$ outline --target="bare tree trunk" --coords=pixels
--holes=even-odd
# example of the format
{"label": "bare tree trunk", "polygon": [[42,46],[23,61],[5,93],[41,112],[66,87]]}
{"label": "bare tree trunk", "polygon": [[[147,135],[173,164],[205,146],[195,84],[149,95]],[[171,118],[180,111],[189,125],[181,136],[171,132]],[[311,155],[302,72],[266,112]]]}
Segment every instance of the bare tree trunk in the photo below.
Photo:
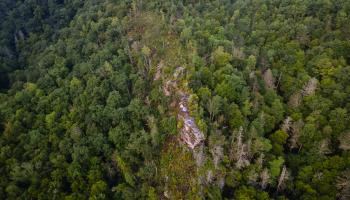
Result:
{"label": "bare tree trunk", "polygon": [[288,177],[286,176],[288,176],[286,166],[283,166],[283,168],[279,178],[277,187],[277,191],[278,193],[283,186],[284,182]]}
{"label": "bare tree trunk", "polygon": [[261,182],[260,180],[260,185],[262,189],[266,189],[267,185],[268,185],[270,176],[267,169],[265,168],[262,172],[260,176]]}

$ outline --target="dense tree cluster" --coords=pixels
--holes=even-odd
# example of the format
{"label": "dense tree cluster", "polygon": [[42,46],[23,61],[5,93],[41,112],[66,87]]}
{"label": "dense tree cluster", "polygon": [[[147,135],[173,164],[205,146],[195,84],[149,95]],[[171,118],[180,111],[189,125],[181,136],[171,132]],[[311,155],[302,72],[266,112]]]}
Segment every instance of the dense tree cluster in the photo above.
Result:
{"label": "dense tree cluster", "polygon": [[[122,0],[22,0],[18,1],[0,0],[0,199],[308,199],[350,199],[350,0],[218,0],[212,1]],[[179,93],[187,95],[186,109],[206,139],[192,150],[179,138],[184,125],[178,116]]]}

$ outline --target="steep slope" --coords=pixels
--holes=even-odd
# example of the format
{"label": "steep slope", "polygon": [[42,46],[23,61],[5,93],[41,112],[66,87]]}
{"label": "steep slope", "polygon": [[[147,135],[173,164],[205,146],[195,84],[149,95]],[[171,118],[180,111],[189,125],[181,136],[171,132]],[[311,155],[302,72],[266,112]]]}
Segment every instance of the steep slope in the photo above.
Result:
{"label": "steep slope", "polygon": [[0,103],[0,199],[347,199],[349,184],[347,175],[350,167],[350,116],[350,24],[350,2],[345,0],[289,1],[272,0],[260,1],[221,1],[146,1],[139,0],[125,1],[105,0],[34,1],[27,0],[18,2],[2,1],[0,11],[6,10],[1,20],[0,49],[1,90]]}

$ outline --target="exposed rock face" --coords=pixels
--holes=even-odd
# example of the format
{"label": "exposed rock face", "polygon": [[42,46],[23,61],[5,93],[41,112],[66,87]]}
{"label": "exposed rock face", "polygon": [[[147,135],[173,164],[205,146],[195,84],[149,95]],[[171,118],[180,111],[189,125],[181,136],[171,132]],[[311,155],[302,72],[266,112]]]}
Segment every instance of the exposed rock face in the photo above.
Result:
{"label": "exposed rock face", "polygon": [[[165,84],[163,86],[163,92],[166,96],[170,96],[174,94],[179,97],[172,107],[176,107],[177,113],[177,118],[182,122],[182,126],[180,132],[180,141],[190,149],[192,150],[193,156],[195,160],[198,172],[204,164],[206,159],[204,151],[204,145],[203,141],[205,140],[204,134],[200,130],[197,125],[195,120],[190,114],[188,104],[190,95],[182,89],[178,87],[180,77],[184,74],[185,69],[182,67],[177,67],[174,71],[173,76],[170,80],[166,80]],[[211,175],[209,173],[208,177],[201,175],[197,176],[197,181],[199,189],[198,196],[203,196],[203,185],[206,184],[208,178],[211,179]],[[167,191],[163,193],[166,198],[171,199],[171,198]],[[160,76],[156,75],[157,80]]]}
{"label": "exposed rock face", "polygon": [[180,99],[177,105],[178,105],[178,119],[182,121],[183,122],[183,126],[181,129],[180,137],[182,142],[184,142],[190,149],[194,149],[196,147],[204,141],[204,134],[201,132],[196,124],[195,120],[192,116],[191,118],[188,107],[188,103],[189,95],[181,90],[177,88],[177,78],[181,75],[182,75],[184,71],[184,67],[178,67],[175,71],[173,76],[174,80],[168,80],[164,86],[163,87],[163,91],[166,96],[170,96],[172,89],[180,98]]}
{"label": "exposed rock face", "polygon": [[191,117],[189,113],[187,103],[188,105],[188,95],[182,92],[179,92],[180,97],[179,108],[178,118],[183,121],[183,126],[181,130],[181,140],[185,143],[186,143],[189,148],[193,149],[197,146],[203,141],[204,141],[204,136],[197,126],[195,121],[193,117]]}

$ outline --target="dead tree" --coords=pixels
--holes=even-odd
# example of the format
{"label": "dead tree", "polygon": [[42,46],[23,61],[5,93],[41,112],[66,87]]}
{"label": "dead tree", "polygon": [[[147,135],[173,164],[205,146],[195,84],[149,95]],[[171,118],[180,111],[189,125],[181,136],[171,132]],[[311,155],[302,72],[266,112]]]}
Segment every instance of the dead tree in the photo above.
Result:
{"label": "dead tree", "polygon": [[266,188],[270,181],[270,176],[268,171],[269,170],[265,168],[261,173],[260,176],[260,186],[262,189],[266,189]]}
{"label": "dead tree", "polygon": [[337,195],[340,200],[346,200],[350,199],[350,170],[345,170],[338,178],[336,184],[336,186],[339,192],[338,195]]}
{"label": "dead tree", "polygon": [[301,92],[302,96],[308,96],[313,94],[317,88],[318,82],[319,81],[315,78],[311,78],[308,82],[303,88]]}
{"label": "dead tree", "polygon": [[299,140],[301,128],[305,125],[304,124],[302,120],[298,120],[298,121],[292,123],[291,128],[289,141],[289,145],[290,149],[297,148],[299,147]]}
{"label": "dead tree", "polygon": [[283,187],[285,182],[288,178],[288,172],[286,166],[283,166],[282,171],[279,178],[277,188],[277,192],[279,192]]}
{"label": "dead tree", "polygon": [[249,165],[250,163],[249,158],[248,160],[248,155],[247,151],[248,147],[247,145],[243,143],[243,129],[241,126],[236,137],[236,141],[233,144],[234,147],[232,148],[231,153],[231,157],[236,161],[235,166],[239,169]]}
{"label": "dead tree", "polygon": [[282,127],[281,125],[281,129],[286,133],[289,133],[291,129],[292,123],[293,123],[292,118],[288,116],[283,122]]}
{"label": "dead tree", "polygon": [[340,144],[339,148],[345,151],[348,150],[350,150],[350,132],[345,132],[347,133],[343,133],[338,139],[340,143]]}
{"label": "dead tree", "polygon": [[263,79],[265,83],[268,88],[273,89],[275,88],[275,78],[273,76],[271,69],[267,69],[263,74]]}

